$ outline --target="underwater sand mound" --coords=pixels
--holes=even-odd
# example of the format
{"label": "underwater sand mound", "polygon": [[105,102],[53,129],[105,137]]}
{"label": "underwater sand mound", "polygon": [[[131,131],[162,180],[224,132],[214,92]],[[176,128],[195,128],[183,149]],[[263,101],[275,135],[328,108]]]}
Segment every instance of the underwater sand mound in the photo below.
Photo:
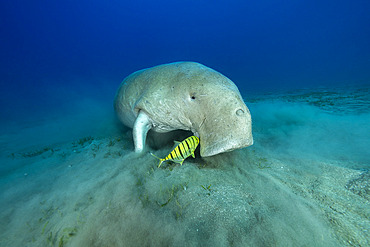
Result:
{"label": "underwater sand mound", "polygon": [[[254,126],[255,144],[251,147],[203,159],[196,151],[197,159],[187,158],[182,166],[166,163],[158,170],[158,161],[149,152],[135,155],[130,131],[120,129],[107,131],[99,135],[88,135],[68,141],[72,135],[60,142],[50,140],[50,144],[33,147],[11,145],[11,149],[0,156],[3,170],[0,182],[0,246],[365,246],[369,245],[369,217],[368,198],[369,162],[367,152],[368,127],[363,124],[369,116],[363,113],[358,115],[329,113],[319,108],[307,104],[266,101],[251,105],[251,111],[255,118]],[[148,140],[155,148],[147,150],[162,158],[172,150],[172,140]],[[4,143],[17,134],[1,136]],[[113,120],[108,126],[115,126]],[[351,142],[342,142],[350,138]]]}

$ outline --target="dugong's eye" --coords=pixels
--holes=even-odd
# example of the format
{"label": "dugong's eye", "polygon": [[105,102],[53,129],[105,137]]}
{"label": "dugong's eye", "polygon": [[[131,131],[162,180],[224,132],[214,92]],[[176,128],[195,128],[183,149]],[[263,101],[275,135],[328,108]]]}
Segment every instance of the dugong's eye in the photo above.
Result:
{"label": "dugong's eye", "polygon": [[196,98],[194,93],[192,94],[190,94],[190,98],[191,100],[195,100]]}
{"label": "dugong's eye", "polygon": [[236,115],[239,116],[243,115],[244,113],[245,112],[241,109],[239,109],[236,111]]}

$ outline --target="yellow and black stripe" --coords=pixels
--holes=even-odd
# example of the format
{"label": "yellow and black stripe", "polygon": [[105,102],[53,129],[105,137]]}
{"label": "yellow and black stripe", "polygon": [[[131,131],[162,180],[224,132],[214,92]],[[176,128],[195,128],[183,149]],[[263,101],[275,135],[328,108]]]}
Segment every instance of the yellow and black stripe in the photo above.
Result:
{"label": "yellow and black stripe", "polygon": [[160,160],[158,167],[160,167],[163,162],[166,161],[172,161],[181,165],[184,161],[187,158],[191,155],[194,159],[195,157],[194,152],[196,149],[199,143],[199,138],[195,136],[190,136],[176,146],[173,151],[172,151],[164,158],[163,159],[159,158],[153,154],[152,155]]}

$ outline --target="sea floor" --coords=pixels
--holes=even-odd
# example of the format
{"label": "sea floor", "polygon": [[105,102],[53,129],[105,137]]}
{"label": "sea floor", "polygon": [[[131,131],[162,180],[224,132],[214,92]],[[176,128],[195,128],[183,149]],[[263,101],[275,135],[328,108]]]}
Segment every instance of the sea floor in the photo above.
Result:
{"label": "sea floor", "polygon": [[149,147],[145,152],[139,155],[134,153],[131,131],[120,127],[110,109],[100,111],[95,118],[81,114],[70,117],[47,118],[36,122],[18,123],[2,130],[0,137],[0,223],[0,246],[278,246],[370,246],[369,167],[370,123],[369,88],[351,90],[335,89],[309,90],[275,94],[245,95],[247,104],[251,111],[253,120],[254,146],[204,159],[199,157],[187,159],[182,166],[169,163],[157,168],[158,161],[149,152],[163,158],[172,148],[172,144]]}

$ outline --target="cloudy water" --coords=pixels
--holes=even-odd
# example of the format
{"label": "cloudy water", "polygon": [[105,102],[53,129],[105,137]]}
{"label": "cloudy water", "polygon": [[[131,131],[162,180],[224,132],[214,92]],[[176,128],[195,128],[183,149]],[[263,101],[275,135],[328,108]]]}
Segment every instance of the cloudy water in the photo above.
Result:
{"label": "cloudy water", "polygon": [[[368,3],[339,1],[334,5],[329,1],[288,3],[280,1],[260,1],[255,3],[242,1],[166,1],[156,2],[143,0],[133,3],[114,1],[72,1],[54,2],[17,0],[1,4],[0,79],[0,246],[369,246],[370,218],[369,196],[370,140],[369,58]],[[144,68],[176,61],[195,61],[215,69],[229,78],[237,85],[252,116],[253,146],[205,158],[200,157],[199,149],[181,165],[168,162],[157,168],[158,160],[149,153],[164,158],[174,147],[173,140],[181,141],[193,133],[179,131],[163,135],[149,132],[146,150],[140,154],[134,152],[132,130],[121,125],[113,109],[113,99],[121,81],[131,73]]]}

